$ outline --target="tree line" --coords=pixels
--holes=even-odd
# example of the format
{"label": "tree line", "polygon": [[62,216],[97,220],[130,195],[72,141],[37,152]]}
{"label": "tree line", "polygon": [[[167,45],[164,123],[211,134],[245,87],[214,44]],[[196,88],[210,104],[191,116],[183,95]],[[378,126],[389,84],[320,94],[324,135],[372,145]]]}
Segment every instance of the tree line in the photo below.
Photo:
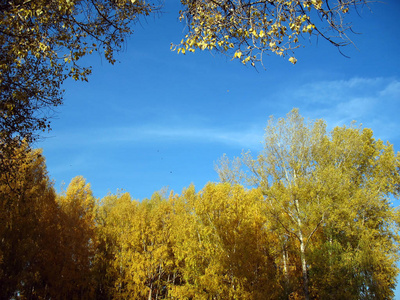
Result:
{"label": "tree line", "polygon": [[148,199],[136,201],[126,191],[95,199],[89,185],[82,176],[75,177],[64,192],[57,194],[46,170],[45,159],[39,150],[30,149],[27,143],[22,143],[12,152],[2,153],[4,162],[9,164],[9,172],[0,174],[0,299],[393,299],[397,273],[400,211],[391,204],[391,198],[400,196],[400,154],[394,152],[392,145],[375,139],[371,130],[354,125],[337,127],[328,133],[324,120],[306,121],[294,109],[284,119],[271,119],[266,130],[264,150],[254,157],[249,153],[234,159],[222,158],[217,169],[222,181],[208,184],[199,191],[192,185],[177,194],[173,192],[156,192]]}

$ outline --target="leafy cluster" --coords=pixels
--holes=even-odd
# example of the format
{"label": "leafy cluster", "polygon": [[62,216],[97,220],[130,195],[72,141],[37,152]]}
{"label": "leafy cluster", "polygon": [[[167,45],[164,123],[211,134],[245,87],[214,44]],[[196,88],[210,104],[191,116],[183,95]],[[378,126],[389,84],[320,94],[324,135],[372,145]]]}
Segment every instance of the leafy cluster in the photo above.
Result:
{"label": "leafy cluster", "polygon": [[294,64],[298,61],[294,56],[294,50],[300,46],[303,35],[315,34],[322,37],[338,47],[351,43],[346,33],[351,29],[351,24],[345,23],[345,14],[349,13],[351,8],[356,8],[367,3],[365,0],[258,0],[180,0],[185,7],[180,13],[181,20],[186,20],[189,31],[179,45],[172,46],[179,52],[184,53],[188,51],[193,52],[197,49],[206,50],[206,49],[229,54],[234,59],[238,59],[245,64],[249,62],[254,66],[258,62],[263,63],[263,54],[272,52],[280,56],[290,56],[289,61]]}
{"label": "leafy cluster", "polygon": [[141,0],[119,0],[115,1],[101,0],[12,0],[14,1],[0,1],[0,137],[3,141],[18,137],[31,140],[35,131],[48,129],[52,110],[62,103],[62,91],[61,86],[66,78],[71,77],[76,80],[86,80],[91,71],[89,67],[82,66],[79,61],[83,57],[94,52],[102,53],[109,63],[115,63],[114,53],[120,49],[126,36],[132,33],[132,25],[140,15],[148,15],[156,7]]}
{"label": "leafy cluster", "polygon": [[157,192],[149,199],[136,201],[127,193],[110,194],[102,199],[94,199],[89,185],[82,176],[75,177],[64,192],[57,196],[47,175],[44,159],[39,150],[30,150],[26,143],[3,155],[2,163],[10,166],[0,177],[0,298],[43,299],[392,299],[398,272],[399,246],[398,226],[400,219],[399,211],[391,205],[389,197],[398,197],[400,182],[400,154],[395,154],[391,145],[374,139],[371,130],[352,127],[336,127],[329,134],[322,120],[307,123],[294,109],[285,119],[271,120],[267,128],[264,151],[254,158],[248,153],[230,163],[226,156],[219,167],[222,183],[210,183],[198,192],[192,185],[180,194]]}

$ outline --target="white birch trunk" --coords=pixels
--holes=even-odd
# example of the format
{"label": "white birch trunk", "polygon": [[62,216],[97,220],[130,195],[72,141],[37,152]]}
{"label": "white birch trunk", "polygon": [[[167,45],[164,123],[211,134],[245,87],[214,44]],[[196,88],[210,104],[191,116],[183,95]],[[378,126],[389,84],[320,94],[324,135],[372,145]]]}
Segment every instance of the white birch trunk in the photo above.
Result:
{"label": "white birch trunk", "polygon": [[303,281],[303,288],[304,292],[305,300],[309,300],[308,280],[307,267],[307,263],[305,253],[305,243],[302,232],[301,227],[302,229],[302,224],[301,219],[299,215],[299,206],[298,201],[296,198],[295,202],[297,213],[297,217],[298,229],[299,229],[298,233],[300,244],[300,252],[302,269]]}

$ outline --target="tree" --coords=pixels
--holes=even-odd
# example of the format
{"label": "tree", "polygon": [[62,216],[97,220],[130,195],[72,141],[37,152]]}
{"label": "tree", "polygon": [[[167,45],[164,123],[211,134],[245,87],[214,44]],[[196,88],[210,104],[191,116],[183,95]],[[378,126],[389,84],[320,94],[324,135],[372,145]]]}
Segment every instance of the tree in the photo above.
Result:
{"label": "tree", "polygon": [[372,130],[358,128],[354,126],[334,128],[329,135],[326,131],[326,125],[322,120],[306,123],[295,109],[288,114],[286,119],[270,120],[266,133],[264,150],[255,159],[248,153],[241,159],[254,176],[248,177],[250,183],[260,188],[264,194],[269,219],[274,222],[282,237],[283,247],[276,250],[282,252],[284,270],[290,265],[286,251],[294,253],[300,263],[299,268],[301,272],[296,275],[301,279],[304,298],[343,299],[381,299],[392,298],[398,269],[396,265],[399,250],[397,223],[400,212],[390,205],[389,197],[398,197],[400,184],[400,153],[395,154],[391,145],[373,138]]}
{"label": "tree", "polygon": [[124,42],[124,38],[133,32],[132,26],[140,15],[147,15],[157,9],[154,4],[139,0],[78,0],[74,1],[66,0],[57,1],[53,0],[15,0],[13,1],[0,1],[0,141],[8,141],[17,136],[30,142],[34,137],[35,130],[48,130],[52,109],[62,103],[62,93],[61,86],[66,78],[71,77],[76,80],[87,80],[91,68],[81,65],[79,60],[83,57],[96,51],[103,54],[107,61],[111,63],[115,62],[114,53],[120,49]]}
{"label": "tree", "polygon": [[122,193],[115,195],[108,195],[99,201],[96,206],[96,234],[97,244],[95,256],[93,261],[94,277],[96,284],[96,299],[109,299],[121,297],[121,292],[117,283],[120,279],[122,271],[115,260],[119,259],[121,252],[120,237],[131,223],[131,216],[135,213],[137,204],[133,201],[128,193]]}
{"label": "tree", "polygon": [[59,222],[59,210],[55,200],[56,196],[52,183],[48,178],[44,158],[40,150],[31,150],[24,142],[10,154],[1,161],[9,166],[10,173],[0,173],[0,299],[10,299],[19,295],[25,299],[46,299],[57,296],[57,292],[53,287],[58,278],[57,266],[58,248],[60,239]]}
{"label": "tree", "polygon": [[180,0],[185,7],[180,13],[181,20],[185,19],[189,30],[185,37],[179,45],[172,46],[179,52],[195,51],[195,49],[210,50],[226,53],[234,59],[238,59],[245,64],[249,61],[254,67],[257,62],[263,65],[263,54],[274,53],[281,56],[289,56],[289,61],[294,64],[298,61],[294,56],[295,49],[300,48],[300,41],[304,35],[314,35],[319,36],[327,40],[336,47],[340,47],[352,43],[346,33],[351,30],[351,25],[345,21],[347,15],[350,11],[366,4],[368,0],[232,0]]}
{"label": "tree", "polygon": [[71,180],[65,193],[58,195],[57,200],[62,214],[60,224],[62,226],[60,247],[58,250],[63,259],[59,263],[60,272],[59,276],[61,279],[58,288],[58,298],[63,299],[85,299],[92,298],[94,294],[94,283],[92,273],[92,268],[94,255],[97,242],[95,234],[95,201],[90,186],[82,176],[77,176]]}
{"label": "tree", "polygon": [[281,281],[279,272],[275,265],[270,245],[275,243],[275,237],[268,229],[268,223],[263,212],[264,208],[263,195],[259,189],[246,190],[243,186],[226,183],[221,184],[209,183],[199,192],[195,193],[194,186],[189,187],[173,203],[175,213],[172,223],[172,233],[174,249],[174,255],[181,280],[172,286],[169,296],[180,299],[279,299]]}
{"label": "tree", "polygon": [[[145,199],[141,202],[133,201],[128,193],[116,195],[109,195],[102,200],[98,208],[97,219],[97,228],[99,244],[94,262],[98,288],[97,298],[101,297],[106,299],[110,297],[126,299],[166,299],[170,286],[178,279],[175,273],[176,267],[172,248],[171,233],[171,220],[173,216],[171,201],[167,201],[160,193],[154,193],[150,200]],[[175,198],[171,192],[170,199]]]}

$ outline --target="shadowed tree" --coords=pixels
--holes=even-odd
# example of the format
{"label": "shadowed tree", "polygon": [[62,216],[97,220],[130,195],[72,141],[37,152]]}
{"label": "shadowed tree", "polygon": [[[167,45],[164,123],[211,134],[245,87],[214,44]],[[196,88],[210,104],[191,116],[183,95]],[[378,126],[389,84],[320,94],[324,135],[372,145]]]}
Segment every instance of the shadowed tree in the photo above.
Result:
{"label": "shadowed tree", "polygon": [[53,287],[58,280],[58,247],[60,243],[60,232],[59,228],[60,212],[56,202],[56,197],[52,183],[48,178],[44,158],[39,150],[30,150],[25,142],[10,153],[3,154],[3,163],[9,165],[9,172],[0,174],[0,299],[10,299],[19,295],[25,299],[40,299],[56,297],[57,292]]}

